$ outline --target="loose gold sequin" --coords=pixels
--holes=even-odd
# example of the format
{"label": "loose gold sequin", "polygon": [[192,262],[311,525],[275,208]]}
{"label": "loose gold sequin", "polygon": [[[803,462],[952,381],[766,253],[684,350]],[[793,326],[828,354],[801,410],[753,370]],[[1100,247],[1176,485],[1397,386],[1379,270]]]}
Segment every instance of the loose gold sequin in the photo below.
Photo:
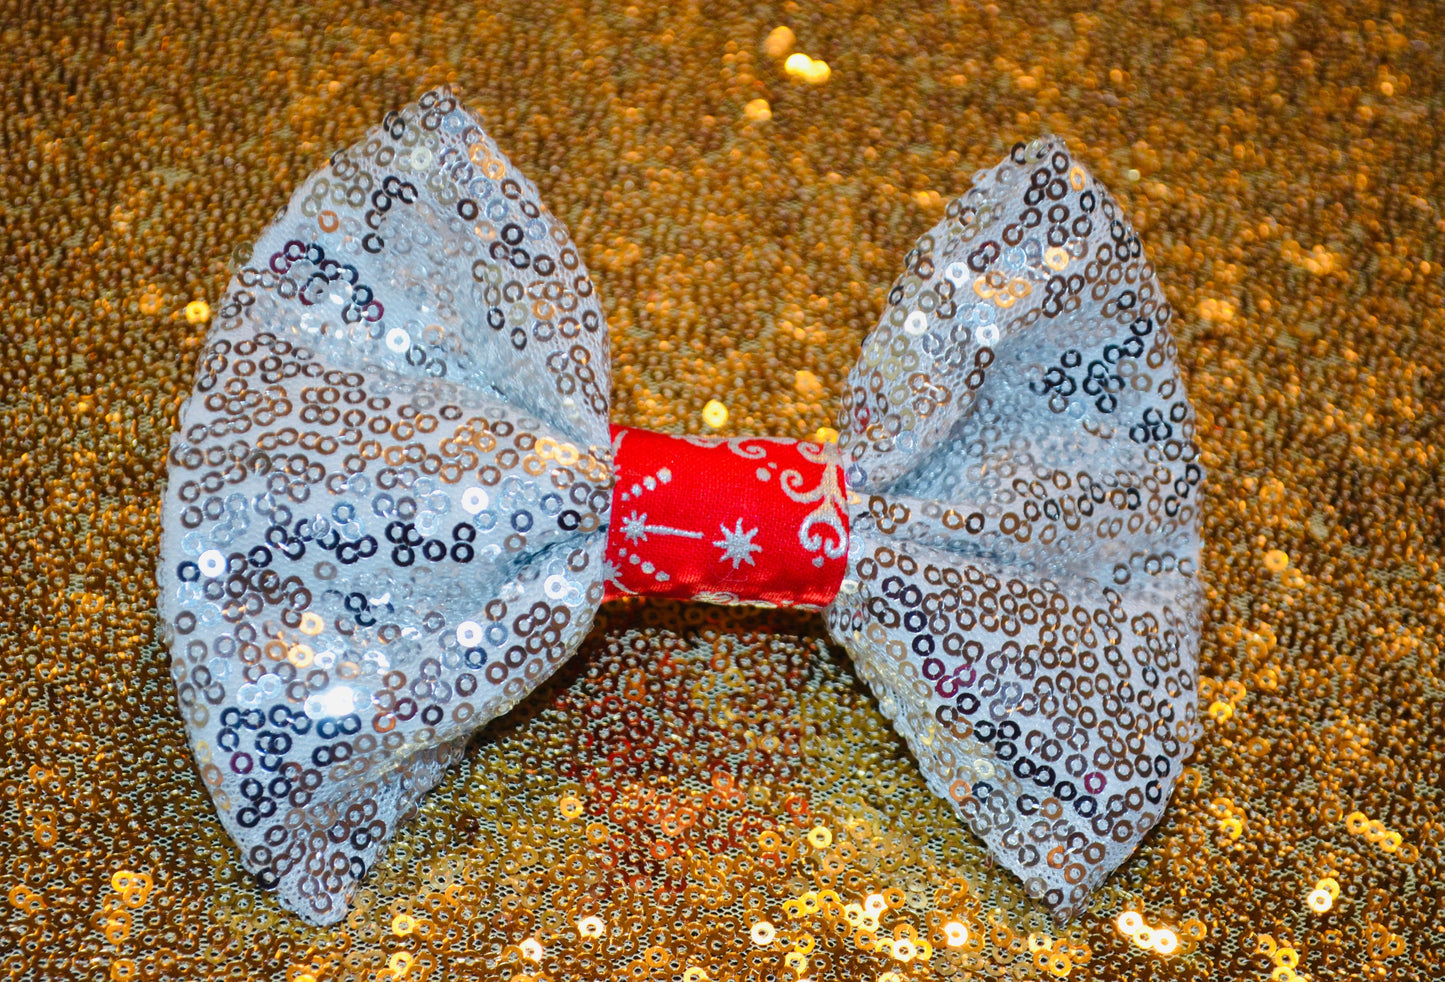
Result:
{"label": "loose gold sequin", "polygon": [[787,57],[796,41],[796,37],[793,31],[786,25],[780,25],[769,32],[763,44],[763,49],[768,56],[778,60]]}
{"label": "loose gold sequin", "polygon": [[831,70],[826,62],[812,58],[801,52],[795,52],[787,56],[784,67],[787,74],[794,79],[814,85],[818,85],[827,81],[831,75]]}
{"label": "loose gold sequin", "polygon": [[719,429],[726,425],[729,415],[727,407],[722,403],[716,400],[710,400],[704,405],[701,415],[705,424],[712,429]]}

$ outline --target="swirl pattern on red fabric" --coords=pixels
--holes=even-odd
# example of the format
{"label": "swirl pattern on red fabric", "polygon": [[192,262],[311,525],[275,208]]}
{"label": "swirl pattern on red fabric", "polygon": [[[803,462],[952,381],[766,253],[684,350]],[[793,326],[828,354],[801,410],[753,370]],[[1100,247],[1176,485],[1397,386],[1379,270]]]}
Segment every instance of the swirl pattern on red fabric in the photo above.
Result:
{"label": "swirl pattern on red fabric", "polygon": [[768,437],[721,438],[683,437],[613,425],[612,434],[615,473],[607,551],[606,599],[637,594],[721,603],[822,608],[835,598],[846,569],[848,530],[845,479],[833,444]]}

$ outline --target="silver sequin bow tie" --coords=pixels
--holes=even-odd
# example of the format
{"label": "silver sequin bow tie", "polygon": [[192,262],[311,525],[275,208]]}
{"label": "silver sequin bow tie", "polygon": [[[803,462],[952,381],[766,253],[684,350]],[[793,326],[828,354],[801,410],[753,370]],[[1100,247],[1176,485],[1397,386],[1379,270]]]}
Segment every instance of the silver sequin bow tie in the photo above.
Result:
{"label": "silver sequin bow tie", "polygon": [[[396,114],[309,178],[267,230],[219,307],[169,454],[159,598],[180,704],[200,774],[248,871],[311,923],[340,920],[357,882],[474,732],[524,698],[578,648],[618,572],[607,543],[615,501],[608,334],[594,286],[570,237],[470,114],[443,88]],[[1060,919],[1068,919],[1159,819],[1196,737],[1200,462],[1162,289],[1119,205],[1054,139],[1016,147],[917,242],[850,377],[836,448],[811,445],[846,476],[846,561],[825,621],[912,750],[928,783]],[[742,525],[717,541],[736,570],[755,557]],[[650,527],[628,512],[634,537]]]}

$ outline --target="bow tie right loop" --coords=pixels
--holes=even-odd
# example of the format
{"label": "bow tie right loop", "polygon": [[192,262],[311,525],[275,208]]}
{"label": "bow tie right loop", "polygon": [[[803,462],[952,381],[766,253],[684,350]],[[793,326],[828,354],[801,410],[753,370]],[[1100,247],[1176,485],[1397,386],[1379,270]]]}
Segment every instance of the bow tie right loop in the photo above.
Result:
{"label": "bow tie right loop", "polygon": [[868,501],[852,520],[854,562],[828,621],[918,759],[929,783],[1058,916],[1066,920],[1155,823],[1197,735],[1196,654],[1202,598],[1198,577],[1201,464],[1170,328],[1172,313],[1137,237],[1115,200],[1054,138],[1017,146],[918,241],[850,378],[838,439],[848,485]]}

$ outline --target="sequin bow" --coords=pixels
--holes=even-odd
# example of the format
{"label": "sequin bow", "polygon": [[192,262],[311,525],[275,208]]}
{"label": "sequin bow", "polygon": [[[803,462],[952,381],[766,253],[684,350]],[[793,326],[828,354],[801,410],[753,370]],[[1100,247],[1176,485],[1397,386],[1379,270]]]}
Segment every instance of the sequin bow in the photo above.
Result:
{"label": "sequin bow", "polygon": [[[162,618],[194,759],[245,866],[289,908],[315,924],[344,916],[355,883],[482,724],[513,707],[578,649],[599,606],[610,594],[676,591],[722,602],[806,602],[822,609],[831,637],[848,652],[930,785],[1061,920],[1078,911],[1088,895],[1158,821],[1197,735],[1198,523],[1201,478],[1193,416],[1177,367],[1169,307],[1136,235],[1110,194],[1054,139],[1016,146],[908,254],[877,326],[865,340],[839,417],[837,444],[734,439],[721,445],[611,428],[609,341],[596,289],[566,231],[449,90],[430,91],[306,180],[264,234],[218,308],[170,454],[159,579]],[[714,467],[695,458],[668,467],[669,449],[642,451],[630,471],[622,467],[630,442],[667,441],[743,468],[712,491],[675,498],[664,521],[668,479],[702,484]],[[743,485],[793,503],[783,519],[760,514],[737,495]],[[771,550],[791,543],[798,556],[775,563]],[[693,514],[676,502],[715,501]]]}

